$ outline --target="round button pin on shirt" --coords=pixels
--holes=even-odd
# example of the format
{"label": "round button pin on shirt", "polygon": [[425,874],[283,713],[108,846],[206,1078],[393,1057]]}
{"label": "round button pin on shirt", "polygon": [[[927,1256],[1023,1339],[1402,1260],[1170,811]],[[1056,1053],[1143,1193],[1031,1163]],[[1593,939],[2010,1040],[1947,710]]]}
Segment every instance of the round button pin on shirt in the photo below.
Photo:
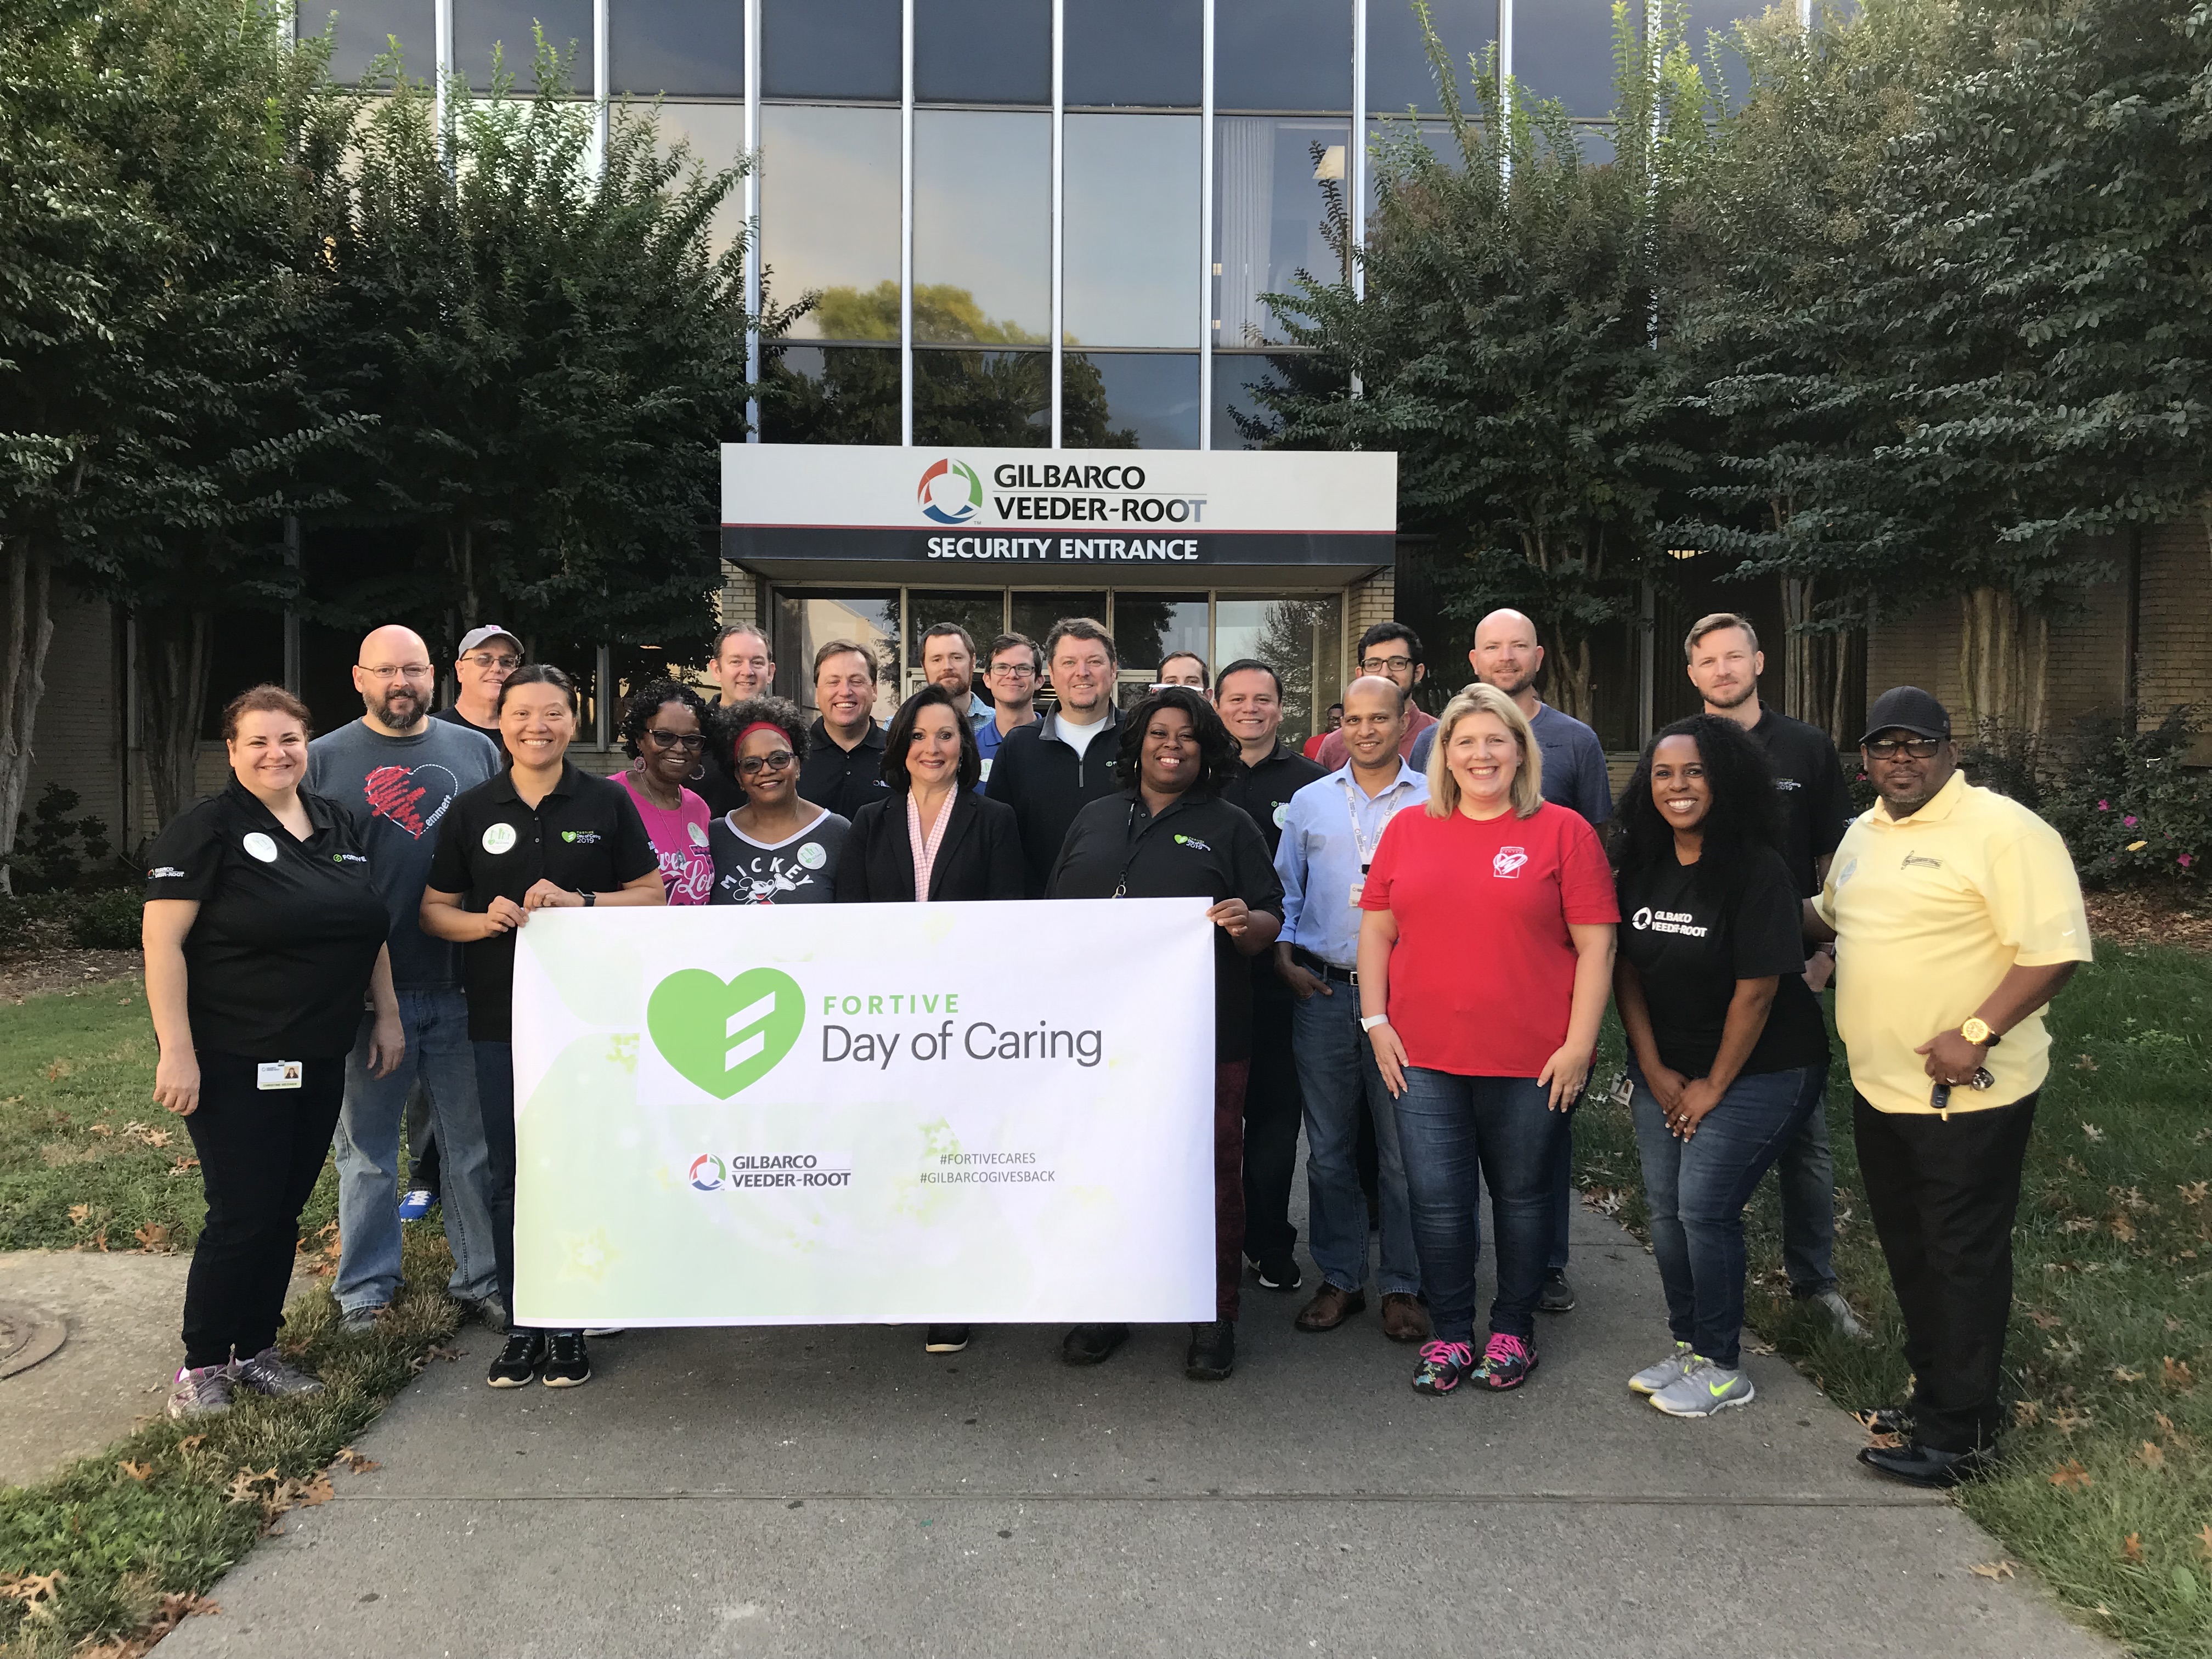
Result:
{"label": "round button pin on shirt", "polygon": [[495,823],[488,828],[483,835],[481,843],[484,851],[494,855],[501,854],[512,849],[516,843],[517,838],[516,831],[512,825],[505,823]]}
{"label": "round button pin on shirt", "polygon": [[249,855],[264,863],[273,863],[278,858],[278,850],[273,840],[264,832],[247,833],[242,839],[241,847]]}

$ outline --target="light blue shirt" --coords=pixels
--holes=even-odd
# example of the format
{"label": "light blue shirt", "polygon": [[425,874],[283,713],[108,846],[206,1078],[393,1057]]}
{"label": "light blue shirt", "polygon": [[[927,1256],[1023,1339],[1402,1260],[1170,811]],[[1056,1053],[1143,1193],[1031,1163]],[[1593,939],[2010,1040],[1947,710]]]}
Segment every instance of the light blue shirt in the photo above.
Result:
{"label": "light blue shirt", "polygon": [[1283,924],[1278,939],[1342,969],[1356,966],[1361,913],[1352,900],[1352,889],[1364,879],[1363,849],[1370,860],[1387,824],[1401,810],[1425,805],[1429,797],[1425,776],[1401,760],[1397,779],[1371,799],[1353,778],[1351,764],[1298,790],[1285,807],[1282,832],[1274,862],[1284,891]]}

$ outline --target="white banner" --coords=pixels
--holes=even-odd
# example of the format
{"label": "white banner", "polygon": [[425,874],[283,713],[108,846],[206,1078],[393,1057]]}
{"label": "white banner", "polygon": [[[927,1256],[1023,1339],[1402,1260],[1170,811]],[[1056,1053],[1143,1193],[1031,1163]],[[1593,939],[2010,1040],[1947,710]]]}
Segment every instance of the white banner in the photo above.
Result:
{"label": "white banner", "polygon": [[518,1158],[515,1316],[532,1326],[1188,1321],[1213,1315],[1213,947],[1203,899],[538,911],[518,936],[513,1004]]}

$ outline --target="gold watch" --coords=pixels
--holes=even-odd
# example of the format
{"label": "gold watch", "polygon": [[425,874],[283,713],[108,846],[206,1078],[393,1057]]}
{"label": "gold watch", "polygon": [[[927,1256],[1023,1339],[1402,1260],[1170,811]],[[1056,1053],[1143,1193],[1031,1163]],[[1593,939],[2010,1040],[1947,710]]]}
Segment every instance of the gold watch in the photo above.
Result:
{"label": "gold watch", "polygon": [[1988,1023],[1977,1015],[1967,1018],[1960,1029],[1960,1033],[1970,1044],[1984,1047],[1992,1046],[1996,1040],[1996,1035]]}

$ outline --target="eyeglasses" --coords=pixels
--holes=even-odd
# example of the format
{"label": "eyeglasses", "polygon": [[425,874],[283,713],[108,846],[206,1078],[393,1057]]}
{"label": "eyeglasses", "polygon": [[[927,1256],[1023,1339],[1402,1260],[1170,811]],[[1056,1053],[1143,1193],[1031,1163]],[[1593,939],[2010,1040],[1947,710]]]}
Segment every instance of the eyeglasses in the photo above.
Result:
{"label": "eyeglasses", "polygon": [[658,729],[649,729],[646,734],[656,745],[663,749],[679,748],[687,751],[696,751],[703,748],[704,738],[699,733],[679,734]]}
{"label": "eyeglasses", "polygon": [[1941,739],[1915,737],[1904,738],[1882,738],[1868,742],[1863,745],[1869,756],[1886,760],[1893,759],[1903,754],[1918,759],[1932,759],[1941,746]]}
{"label": "eyeglasses", "polygon": [[779,750],[764,756],[749,757],[739,759],[736,764],[740,775],[749,777],[756,775],[765,770],[780,771],[787,769],[793,762],[796,757],[788,750]]}
{"label": "eyeglasses", "polygon": [[374,679],[380,680],[427,678],[434,672],[430,665],[426,663],[371,667],[357,664],[358,671]]}
{"label": "eyeglasses", "polygon": [[1405,654],[1385,658],[1376,657],[1364,658],[1358,665],[1364,672],[1401,673],[1409,672],[1414,665],[1413,659]]}
{"label": "eyeglasses", "polygon": [[1035,665],[1010,662],[993,664],[988,671],[990,675],[1006,675],[1021,677],[1035,677],[1039,671]]}
{"label": "eyeglasses", "polygon": [[481,668],[496,668],[512,671],[521,666],[521,658],[510,654],[494,654],[487,653],[477,653],[464,659]]}

